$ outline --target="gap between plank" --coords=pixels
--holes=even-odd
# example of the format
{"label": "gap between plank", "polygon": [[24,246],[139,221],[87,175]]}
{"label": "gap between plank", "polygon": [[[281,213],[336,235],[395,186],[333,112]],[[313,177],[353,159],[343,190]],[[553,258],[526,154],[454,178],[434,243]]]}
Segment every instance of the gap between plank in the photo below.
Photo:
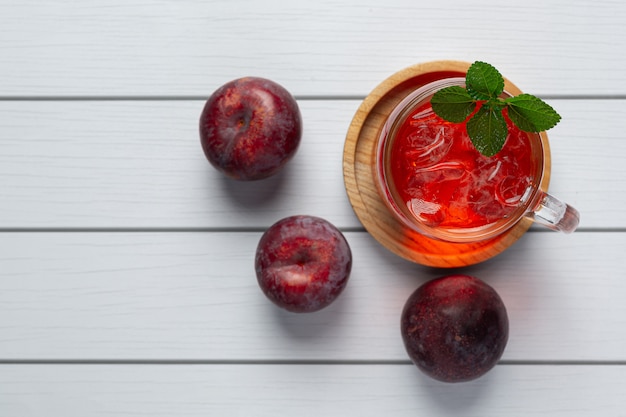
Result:
{"label": "gap between plank", "polygon": [[[101,96],[97,95],[89,96],[77,96],[69,95],[67,96],[0,96],[0,101],[203,101],[207,100],[209,96],[189,95],[171,95],[165,96],[135,95],[123,95]],[[365,99],[365,95],[296,95],[294,98],[301,101],[320,101],[329,100],[342,101],[361,100]]]}
{"label": "gap between plank", "polygon": [[[166,95],[162,96],[140,95],[96,95],[88,96],[69,95],[67,96],[0,96],[0,101],[48,101],[52,102],[63,101],[78,101],[82,102],[93,101],[204,101],[208,99],[208,95]],[[611,95],[607,94],[593,94],[589,95],[581,94],[575,94],[573,95],[539,95],[540,98],[548,100],[626,100],[626,94]],[[294,95],[295,99],[299,101],[360,101],[364,100],[366,96],[362,95]]]}
{"label": "gap between plank", "polygon": [[[183,360],[131,360],[117,359],[113,360],[101,359],[21,359],[19,360],[0,360],[0,366],[5,365],[270,365],[348,365],[357,366],[361,365],[382,366],[414,366],[410,360],[302,360]],[[626,366],[626,361],[610,360],[527,360],[503,360],[498,362],[498,366]]]}
{"label": "gap between plank", "polygon": [[[266,231],[269,226],[231,228],[229,227],[0,227],[0,233],[262,233]],[[626,227],[610,228],[589,227],[576,229],[575,233],[626,233]],[[355,233],[366,232],[365,228],[361,227],[338,227],[342,232]],[[555,233],[553,231],[543,228],[530,228],[527,233]]]}
{"label": "gap between plank", "polygon": [[[220,227],[109,227],[25,227],[21,228],[17,227],[0,228],[0,233],[252,233],[262,233],[266,231],[268,227],[242,227],[238,228]],[[365,229],[360,227],[348,227],[344,228],[339,228],[344,232],[365,232]]]}

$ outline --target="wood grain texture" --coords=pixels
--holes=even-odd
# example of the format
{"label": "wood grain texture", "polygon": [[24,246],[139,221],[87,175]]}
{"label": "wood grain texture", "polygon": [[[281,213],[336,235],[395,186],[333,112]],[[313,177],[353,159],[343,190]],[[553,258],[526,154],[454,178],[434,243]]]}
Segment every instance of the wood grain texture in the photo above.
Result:
{"label": "wood grain texture", "polygon": [[[300,100],[304,120],[304,133],[300,149],[285,171],[267,181],[244,183],[227,180],[211,167],[202,154],[198,133],[198,120],[203,101],[104,101],[0,102],[0,227],[88,227],[226,228],[266,227],[280,218],[294,214],[313,214],[326,218],[341,228],[362,226],[350,206],[342,178],[342,153],[350,122],[361,104],[360,100]],[[626,127],[626,100],[549,100],[564,118],[549,134],[552,153],[552,176],[549,191],[580,210],[582,228],[625,228],[626,224],[623,208],[626,202],[626,167],[621,158],[626,152],[626,141],[621,139]]]}
{"label": "wood grain texture", "polygon": [[365,95],[381,80],[397,70],[416,63],[437,59],[484,60],[501,69],[523,89],[535,94],[582,95],[626,95],[622,70],[615,60],[624,50],[626,12],[618,1],[559,0],[550,2],[531,0],[519,4],[490,0],[472,4],[459,0],[446,0],[431,4],[401,0],[390,0],[383,4],[376,0],[296,2],[273,0],[220,1],[188,0],[181,2],[162,0],[145,1],[107,0],[80,1],[4,0],[0,3],[1,26],[0,47],[3,63],[0,67],[0,96],[205,96],[229,79],[247,75],[265,76],[283,84],[296,95]]}
{"label": "wood grain texture", "polygon": [[[336,303],[315,314],[296,315],[279,309],[265,299],[257,284],[252,260],[261,233],[6,233],[0,234],[0,360],[50,359],[117,360],[357,360],[394,361],[407,359],[399,334],[399,316],[406,299],[421,283],[444,274],[442,270],[417,266],[391,254],[364,232],[345,233],[353,251],[354,265],[348,287]],[[624,233],[581,233],[570,235],[530,232],[504,253],[482,265],[456,270],[482,278],[499,292],[507,306],[510,322],[510,338],[503,359],[518,361],[626,361],[626,307],[622,301],[626,295],[626,280],[615,270],[626,244]]]}
{"label": "wood grain texture", "polygon": [[[626,86],[621,65],[626,48],[626,2],[575,0],[510,2],[445,0],[435,3],[394,0],[287,2],[275,0],[92,0],[0,0],[0,391],[1,417],[95,416],[335,416],[623,416],[626,351],[626,282],[621,271],[626,231],[626,140]],[[408,361],[398,334],[400,308],[412,290],[443,271],[414,265],[388,252],[363,230],[350,205],[342,178],[342,151],[349,124],[365,96],[386,77],[407,66],[436,59],[483,60],[492,63],[523,90],[546,98],[564,118],[549,134],[552,153],[551,192],[581,210],[583,232],[569,236],[532,229],[504,253],[480,265],[454,270],[482,277],[502,295],[509,312],[512,333],[502,362],[482,379],[462,385],[444,385],[423,377]],[[304,116],[304,135],[300,151],[284,172],[268,181],[247,184],[224,180],[203,158],[196,129],[203,102],[223,82],[245,75],[265,76],[280,83],[297,96]],[[312,214],[327,218],[345,231],[356,259],[348,288],[336,303],[317,314],[299,316],[280,311],[264,298],[255,281],[251,258],[262,230],[278,219],[293,214]]]}
{"label": "wood grain texture", "polygon": [[161,416],[266,416],[287,415],[310,416],[341,416],[348,412],[365,417],[387,415],[400,417],[422,415],[437,417],[461,415],[469,417],[500,417],[504,415],[570,417],[623,416],[623,382],[626,377],[626,366],[497,366],[484,378],[464,384],[443,384],[426,378],[412,365],[400,365],[241,365],[93,366],[71,365],[60,371],[60,366],[3,366],[0,375],[0,413],[5,416],[38,416],[93,417],[97,416],[132,417],[139,415]]}

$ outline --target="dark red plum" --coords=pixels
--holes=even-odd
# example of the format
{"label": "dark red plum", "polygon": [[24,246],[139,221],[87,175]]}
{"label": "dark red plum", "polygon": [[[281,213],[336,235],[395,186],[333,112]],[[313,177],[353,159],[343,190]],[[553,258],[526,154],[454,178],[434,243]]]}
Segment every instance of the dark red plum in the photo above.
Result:
{"label": "dark red plum", "polygon": [[295,154],[302,136],[302,118],[297,102],[285,88],[273,81],[257,77],[245,77],[228,82],[216,90],[207,101],[200,116],[200,139],[205,156],[214,167],[229,177],[239,180],[257,180],[266,178],[278,172]]}
{"label": "dark red plum", "polygon": [[433,280],[422,285],[408,299],[403,310],[401,322],[401,332],[407,353],[418,368],[431,377],[444,382],[458,382],[467,381],[480,377],[494,367],[502,355],[508,340],[508,319],[504,303],[493,288],[477,278],[465,275],[452,275]]}
{"label": "dark red plum", "polygon": [[258,243],[255,259],[255,267],[258,283],[264,294],[276,305],[291,312],[301,313],[318,311],[332,303],[344,289],[348,281],[352,265],[352,256],[350,248],[343,234],[332,224],[321,218],[301,215],[284,218],[267,229]]}

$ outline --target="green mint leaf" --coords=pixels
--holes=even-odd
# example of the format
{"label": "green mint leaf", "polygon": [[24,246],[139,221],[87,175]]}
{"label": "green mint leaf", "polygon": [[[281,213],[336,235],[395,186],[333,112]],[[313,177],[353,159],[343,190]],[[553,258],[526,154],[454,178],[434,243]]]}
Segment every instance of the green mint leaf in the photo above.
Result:
{"label": "green mint leaf", "polygon": [[500,109],[494,109],[484,104],[478,111],[467,123],[467,132],[475,148],[482,154],[489,157],[498,153],[504,145],[508,134],[508,130],[506,122]]}
{"label": "green mint leaf", "polygon": [[512,122],[520,129],[527,132],[539,132],[547,130],[555,126],[561,119],[560,115],[549,105],[540,99],[530,94],[522,94],[518,96],[507,98],[505,102],[508,108],[508,115]]}
{"label": "green mint leaf", "polygon": [[431,99],[431,105],[433,110],[437,115],[445,120],[455,123],[461,123],[466,120],[469,115],[473,112],[476,106],[475,100],[470,97],[466,89],[459,86],[450,86],[442,89],[436,92]]}
{"label": "green mint leaf", "polygon": [[443,119],[455,123],[463,123],[475,111],[478,104],[482,105],[476,113],[467,121],[466,127],[468,134],[475,148],[485,156],[492,156],[496,154],[502,149],[508,135],[508,130],[505,114],[521,131],[538,132],[550,129],[560,121],[561,117],[552,107],[536,97],[528,94],[522,94],[518,96],[504,99],[500,97],[504,90],[504,79],[497,69],[487,63],[476,61],[471,65],[466,74],[465,83],[465,88],[458,86],[448,87],[439,91],[432,96],[431,103],[434,112]]}
{"label": "green mint leaf", "polygon": [[489,100],[484,104],[494,110],[502,111],[507,105],[504,100],[503,100],[499,98],[494,98]]}
{"label": "green mint leaf", "polygon": [[477,100],[487,100],[498,97],[504,91],[504,81],[503,77],[497,69],[491,65],[484,62],[476,61],[471,65],[466,74],[466,87],[468,92],[471,97]]}

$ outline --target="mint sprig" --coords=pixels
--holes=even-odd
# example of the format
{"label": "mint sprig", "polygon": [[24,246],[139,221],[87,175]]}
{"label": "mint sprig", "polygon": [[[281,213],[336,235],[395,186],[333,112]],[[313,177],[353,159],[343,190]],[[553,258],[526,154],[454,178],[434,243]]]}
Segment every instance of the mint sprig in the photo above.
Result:
{"label": "mint sprig", "polygon": [[467,122],[467,133],[476,149],[483,155],[492,156],[496,154],[502,149],[508,135],[508,128],[503,113],[505,109],[509,118],[520,130],[528,132],[540,132],[554,127],[561,119],[560,115],[550,106],[539,98],[529,94],[523,94],[505,99],[499,98],[504,90],[504,79],[496,68],[484,62],[476,61],[471,65],[466,74],[466,87],[454,86],[444,88],[436,92],[431,99],[431,105],[435,114],[447,121],[455,123],[463,123],[475,110],[480,102],[480,108]]}

